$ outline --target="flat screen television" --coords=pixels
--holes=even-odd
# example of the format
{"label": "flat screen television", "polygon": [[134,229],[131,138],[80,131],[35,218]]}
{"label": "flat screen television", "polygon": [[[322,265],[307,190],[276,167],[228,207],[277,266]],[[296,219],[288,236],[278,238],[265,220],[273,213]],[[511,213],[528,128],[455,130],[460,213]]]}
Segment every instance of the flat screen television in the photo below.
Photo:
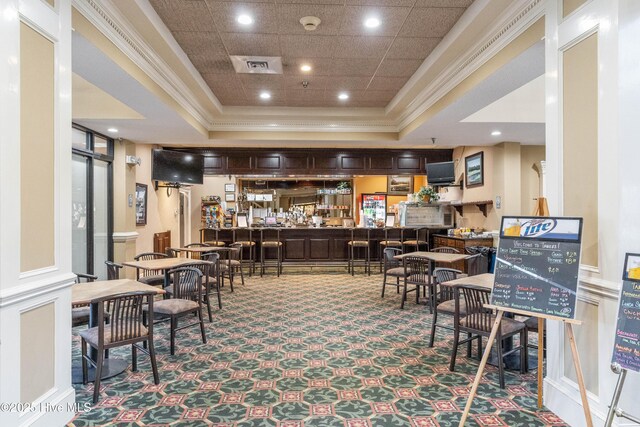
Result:
{"label": "flat screen television", "polygon": [[184,184],[202,184],[204,171],[204,157],[199,154],[159,149],[154,149],[152,152],[152,180]]}
{"label": "flat screen television", "polygon": [[427,180],[429,185],[434,185],[439,186],[453,184],[455,180],[454,161],[449,162],[431,163],[427,163],[426,168]]}

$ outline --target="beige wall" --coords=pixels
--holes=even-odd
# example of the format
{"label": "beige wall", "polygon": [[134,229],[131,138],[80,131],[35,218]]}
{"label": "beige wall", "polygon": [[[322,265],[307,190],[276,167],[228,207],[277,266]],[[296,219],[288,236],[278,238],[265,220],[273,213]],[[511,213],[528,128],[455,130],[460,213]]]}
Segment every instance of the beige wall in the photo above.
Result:
{"label": "beige wall", "polygon": [[521,146],[521,212],[523,216],[535,213],[536,204],[536,200],[541,194],[541,183],[540,170],[541,166],[540,162],[545,158],[545,146]]}
{"label": "beige wall", "polygon": [[25,403],[32,402],[54,387],[55,381],[54,375],[55,371],[55,323],[55,304],[52,302],[20,314],[20,402]]}
{"label": "beige wall", "polygon": [[562,16],[565,17],[572,13],[574,11],[585,3],[588,0],[563,0],[562,3]]}
{"label": "beige wall", "polygon": [[21,142],[20,165],[21,221],[20,270],[24,272],[54,265],[55,261],[54,250],[55,241],[54,230],[54,195],[54,48],[53,43],[24,23],[20,23],[21,56],[20,61],[20,138]]}
{"label": "beige wall", "polygon": [[563,193],[564,215],[584,217],[582,252],[582,264],[598,267],[598,105],[597,35],[594,34],[567,50],[563,56],[563,80],[564,84],[563,105]]}
{"label": "beige wall", "polygon": [[[488,206],[486,218],[474,204],[463,207],[463,216],[456,214],[458,226],[473,228],[479,227],[489,230],[495,230],[499,228],[501,217],[505,215],[526,215],[534,213],[529,203],[539,194],[540,181],[534,171],[529,172],[530,166],[543,160],[545,155],[544,146],[523,146],[515,142],[505,142],[489,147],[467,146],[454,149],[453,158],[456,165],[456,182],[464,181],[464,158],[482,151],[484,159],[484,186],[468,188],[463,186],[462,202],[493,201],[494,205]],[[501,197],[501,207],[497,208],[495,204],[497,195]]]}
{"label": "beige wall", "polygon": [[154,185],[151,179],[152,159],[151,154],[152,145],[136,144],[136,156],[141,157],[141,165],[135,168],[136,182],[148,185],[147,212],[147,224],[144,226],[137,226],[135,230],[139,233],[136,243],[136,253],[153,251],[153,235],[158,232],[171,231],[171,245],[179,244],[180,240],[179,213],[179,191],[176,189],[172,189],[169,197],[166,188],[160,188],[155,192]]}
{"label": "beige wall", "polygon": [[[136,172],[137,165],[127,165],[125,159],[127,155],[136,156],[136,146],[132,142],[124,140],[116,140],[114,144],[114,159],[113,166],[114,176],[113,181],[114,195],[114,261],[120,263],[128,260],[132,260],[136,254],[136,238],[130,234],[137,231],[135,221],[135,194]],[[134,278],[135,274],[134,269],[126,268],[120,272],[121,277]],[[130,194],[133,198],[132,206],[129,205],[128,201]]]}

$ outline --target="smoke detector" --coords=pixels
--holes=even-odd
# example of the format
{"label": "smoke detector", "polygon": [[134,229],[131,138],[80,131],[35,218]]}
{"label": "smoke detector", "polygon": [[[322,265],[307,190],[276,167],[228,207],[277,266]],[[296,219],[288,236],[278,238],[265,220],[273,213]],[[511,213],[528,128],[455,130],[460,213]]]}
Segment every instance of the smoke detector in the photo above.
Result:
{"label": "smoke detector", "polygon": [[321,21],[318,17],[312,16],[306,16],[302,18],[301,17],[300,22],[307,31],[315,31],[320,23],[321,23]]}

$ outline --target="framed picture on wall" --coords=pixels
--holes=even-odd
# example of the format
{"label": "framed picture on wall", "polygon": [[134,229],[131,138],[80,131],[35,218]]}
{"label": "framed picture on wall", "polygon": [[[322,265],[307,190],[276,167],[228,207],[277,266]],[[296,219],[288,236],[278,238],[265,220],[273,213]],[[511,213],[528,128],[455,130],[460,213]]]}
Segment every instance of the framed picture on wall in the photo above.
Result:
{"label": "framed picture on wall", "polygon": [[235,193],[226,193],[225,196],[225,201],[228,202],[236,202]]}
{"label": "framed picture on wall", "polygon": [[233,183],[229,183],[225,184],[225,192],[231,192],[235,193],[236,189],[236,185]]}
{"label": "framed picture on wall", "polygon": [[136,220],[136,225],[147,225],[147,192],[148,186],[145,184],[136,183],[136,202],[135,206]]}
{"label": "framed picture on wall", "polygon": [[479,153],[465,157],[465,184],[467,188],[474,187],[482,186],[484,183],[483,156],[483,152],[479,152]]}
{"label": "framed picture on wall", "polygon": [[413,192],[413,176],[406,176],[392,175],[387,177],[387,194],[392,195],[406,195]]}

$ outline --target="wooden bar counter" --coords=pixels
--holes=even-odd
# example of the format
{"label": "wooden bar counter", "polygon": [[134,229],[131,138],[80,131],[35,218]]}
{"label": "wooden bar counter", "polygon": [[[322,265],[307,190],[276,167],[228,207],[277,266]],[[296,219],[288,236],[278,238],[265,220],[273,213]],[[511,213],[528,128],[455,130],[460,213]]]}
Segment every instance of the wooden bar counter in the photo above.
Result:
{"label": "wooden bar counter", "polygon": [[[333,265],[344,265],[348,259],[348,247],[347,242],[351,240],[352,228],[340,227],[317,227],[280,227],[280,238],[284,245],[283,258],[284,263],[300,265],[317,265],[322,264]],[[228,244],[233,242],[233,228],[212,229],[204,228],[201,231],[201,242],[220,240]],[[382,253],[380,242],[385,239],[385,228],[369,228],[370,236],[371,260],[379,260]],[[244,237],[249,229],[252,235],[251,239],[256,243],[258,260],[261,248],[260,241],[260,229],[276,231],[276,228],[268,228],[253,227],[234,230],[242,230]],[[415,240],[417,227],[399,227],[397,228],[386,228],[390,234],[402,230],[404,240]],[[442,232],[442,228],[419,227],[421,229],[428,228],[429,236],[433,233]],[[358,228],[356,233],[363,233],[366,229]]]}

